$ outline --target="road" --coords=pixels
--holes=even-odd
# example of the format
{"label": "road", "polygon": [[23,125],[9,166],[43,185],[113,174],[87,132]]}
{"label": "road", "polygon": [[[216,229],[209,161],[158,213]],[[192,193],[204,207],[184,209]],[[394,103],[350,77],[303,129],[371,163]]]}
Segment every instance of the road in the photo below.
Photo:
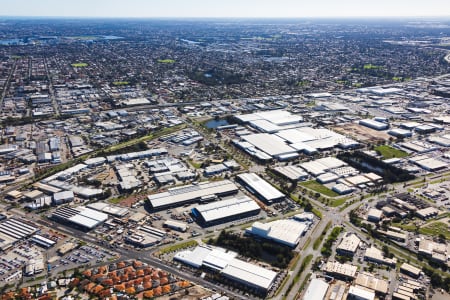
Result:
{"label": "road", "polygon": [[50,75],[48,69],[47,59],[45,57],[44,59],[44,64],[46,73],[48,80],[48,84],[50,96],[51,96],[52,104],[54,110],[54,114],[57,118],[60,115],[59,106],[57,102],[55,94],[51,76]]}
{"label": "road", "polygon": [[3,87],[3,91],[0,97],[0,109],[3,109],[3,102],[9,87],[12,75],[14,74],[17,64],[17,60],[14,60],[14,63],[8,75],[8,77]]}
{"label": "road", "polygon": [[[213,283],[188,272],[183,271],[153,256],[152,254],[156,249],[145,251],[136,251],[130,248],[125,249],[123,248],[114,248],[113,251],[121,255],[120,260],[135,259],[147,263],[153,267],[169,272],[179,277],[212,290],[213,289],[233,297],[236,299],[244,299],[248,298],[229,290],[223,289]],[[89,235],[85,232],[72,228],[67,228],[59,223],[51,220],[47,220],[37,219],[39,220],[33,220],[42,225],[52,228],[57,228],[57,230],[64,233],[77,238],[87,243],[94,244],[102,248],[106,246],[97,238]]]}

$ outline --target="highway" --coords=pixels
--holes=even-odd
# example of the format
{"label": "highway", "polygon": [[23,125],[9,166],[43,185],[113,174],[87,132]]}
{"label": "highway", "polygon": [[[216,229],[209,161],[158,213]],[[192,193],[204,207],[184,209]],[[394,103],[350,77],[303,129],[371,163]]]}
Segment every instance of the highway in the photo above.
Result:
{"label": "highway", "polygon": [[[168,272],[181,278],[202,286],[211,290],[215,290],[226,294],[233,297],[235,299],[245,299],[248,298],[232,291],[223,289],[213,283],[188,272],[179,269],[153,256],[152,253],[157,250],[155,249],[144,251],[136,251],[130,248],[125,249],[123,248],[115,248],[112,250],[121,256],[118,261],[132,259],[141,261],[147,263],[151,266]],[[51,220],[41,220],[35,220],[39,224],[52,228],[56,228],[63,233],[74,237],[87,243],[93,244],[103,248],[106,246],[100,241],[103,241],[87,234],[87,233],[71,227],[67,228],[59,223]],[[109,262],[102,265],[112,263]]]}

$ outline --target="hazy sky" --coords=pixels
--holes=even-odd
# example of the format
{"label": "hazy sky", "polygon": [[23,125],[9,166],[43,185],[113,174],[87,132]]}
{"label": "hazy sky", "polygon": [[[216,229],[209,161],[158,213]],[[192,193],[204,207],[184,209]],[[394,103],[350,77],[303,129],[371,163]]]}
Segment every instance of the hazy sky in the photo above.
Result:
{"label": "hazy sky", "polygon": [[390,16],[450,16],[450,0],[445,0],[0,0],[0,16],[66,16],[89,17],[271,17],[275,18],[292,17],[327,17]]}

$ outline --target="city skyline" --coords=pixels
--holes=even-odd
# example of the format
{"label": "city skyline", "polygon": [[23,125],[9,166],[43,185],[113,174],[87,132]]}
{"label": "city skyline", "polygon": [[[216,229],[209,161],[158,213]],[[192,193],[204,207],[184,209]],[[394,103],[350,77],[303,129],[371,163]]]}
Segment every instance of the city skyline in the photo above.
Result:
{"label": "city skyline", "polygon": [[55,0],[29,1],[25,0],[9,1],[1,0],[2,9],[0,16],[37,17],[100,17],[123,18],[251,18],[297,18],[320,17],[441,17],[450,16],[450,2],[443,0],[415,1],[390,1],[384,0],[373,2],[352,0],[340,1],[324,0],[312,2],[289,0],[278,2],[267,0],[250,0],[242,1],[232,0],[224,2],[220,1],[195,0],[185,1],[179,0],[157,1],[131,0],[126,2],[114,0],[78,1],[59,1]]}

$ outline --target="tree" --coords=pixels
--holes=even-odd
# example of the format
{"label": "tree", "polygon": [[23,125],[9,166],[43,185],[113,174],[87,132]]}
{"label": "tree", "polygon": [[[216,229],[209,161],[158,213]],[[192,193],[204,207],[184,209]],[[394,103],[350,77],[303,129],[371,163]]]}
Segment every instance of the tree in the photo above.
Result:
{"label": "tree", "polygon": [[436,273],[433,272],[432,276],[431,274],[430,282],[433,286],[438,287],[442,285],[442,279],[440,275]]}
{"label": "tree", "polygon": [[311,212],[313,208],[311,203],[308,201],[306,201],[305,204],[304,210],[307,212]]}

